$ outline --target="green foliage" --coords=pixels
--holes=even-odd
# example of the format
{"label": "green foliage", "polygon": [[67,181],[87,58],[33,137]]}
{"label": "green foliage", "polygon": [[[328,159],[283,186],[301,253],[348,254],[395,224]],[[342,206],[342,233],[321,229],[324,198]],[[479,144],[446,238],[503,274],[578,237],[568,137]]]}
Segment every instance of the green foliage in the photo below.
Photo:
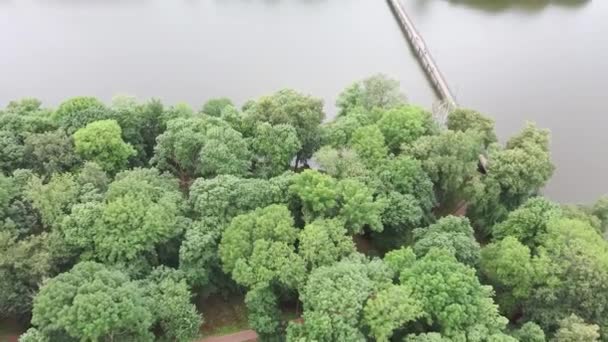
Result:
{"label": "green foliage", "polygon": [[338,116],[335,120],[325,123],[322,127],[323,140],[325,144],[337,148],[347,146],[350,142],[355,131],[363,126],[363,122],[367,122],[367,118],[362,115],[364,114],[359,115],[359,113],[352,113],[347,116]]}
{"label": "green foliage", "polygon": [[443,337],[441,334],[432,332],[430,333],[426,333],[415,335],[408,335],[404,341],[405,342],[452,342],[452,340],[446,337]]}
{"label": "green foliage", "polygon": [[491,287],[481,285],[475,273],[474,269],[458,262],[453,255],[446,251],[438,249],[431,249],[423,258],[413,263],[411,267],[401,270],[400,277],[400,283],[412,289],[412,296],[420,301],[427,316],[427,324],[437,324],[444,336],[459,339],[465,339],[469,341],[479,341],[488,336],[499,333],[503,330],[508,320],[498,314],[497,307],[491,299],[492,293]]}
{"label": "green foliage", "polygon": [[349,179],[339,181],[337,188],[339,195],[338,203],[340,208],[338,216],[343,219],[350,233],[359,234],[363,232],[363,228],[367,226],[372,230],[378,232],[383,230],[383,226],[381,220],[381,216],[385,207],[385,203],[381,200],[375,200],[372,191],[360,181]]}
{"label": "green foliage", "polygon": [[435,195],[433,189],[433,183],[422,167],[420,162],[407,156],[402,156],[386,161],[379,169],[377,173],[378,178],[381,184],[381,190],[386,192],[395,191],[404,195],[408,194],[413,196],[417,199],[422,210],[426,213],[430,211],[435,206]]}
{"label": "green foliage", "polygon": [[32,304],[32,296],[38,289],[40,283],[47,277],[51,276],[56,270],[51,243],[49,237],[46,233],[35,236],[30,236],[21,240],[9,232],[0,230],[0,312],[6,316],[14,315],[20,317],[26,316],[30,312]]}
{"label": "green foliage", "polygon": [[49,176],[54,173],[69,171],[78,161],[78,157],[75,153],[73,143],[70,137],[62,130],[58,130],[48,132],[29,135],[24,142],[24,155],[32,169],[40,174]]}
{"label": "green foliage", "polygon": [[456,109],[449,114],[447,124],[448,130],[466,132],[470,130],[478,132],[482,137],[483,146],[487,147],[491,144],[496,142],[497,138],[494,129],[494,120],[483,115],[476,111],[468,109]]}
{"label": "green foliage", "polygon": [[170,171],[179,177],[183,186],[189,186],[193,178],[200,176],[214,176],[220,174],[231,174],[240,175],[246,173],[249,167],[250,155],[246,142],[240,133],[229,127],[227,123],[219,119],[210,117],[201,118],[178,118],[168,122],[166,131],[157,138],[157,143],[152,161],[161,170]]}
{"label": "green foliage", "polygon": [[197,287],[202,287],[209,284],[212,273],[219,263],[218,250],[219,241],[222,229],[222,225],[210,219],[208,220],[194,222],[186,231],[181,245],[179,251],[179,269],[184,272],[189,283]]}
{"label": "green foliage", "polygon": [[533,249],[540,242],[538,241],[547,231],[547,226],[551,220],[555,219],[560,217],[561,213],[560,206],[542,197],[537,197],[527,201],[517,209],[511,212],[504,221],[494,226],[493,230],[493,234],[496,239],[501,239],[510,236],[514,237],[525,245]]}
{"label": "green foliage", "polygon": [[73,116],[80,112],[85,110],[94,108],[99,109],[103,109],[105,106],[101,101],[96,98],[92,97],[86,97],[75,97],[67,100],[61,103],[57,109],[53,114],[54,119],[59,122],[64,118]]}
{"label": "green foliage", "polygon": [[407,105],[395,108],[387,111],[380,119],[377,124],[384,137],[389,150],[394,153],[398,153],[404,145],[410,144],[422,136],[432,134],[436,129],[435,124],[430,113],[419,107]]}
{"label": "green foliage", "polygon": [[497,300],[504,311],[512,311],[519,302],[526,299],[530,296],[534,283],[535,285],[536,272],[531,260],[531,253],[529,248],[521,243],[514,237],[509,236],[502,240],[488,245],[483,248],[481,254],[481,272],[486,276],[497,291]]}
{"label": "green foliage", "polygon": [[119,173],[109,189],[102,202],[89,202],[74,206],[70,215],[65,217],[61,225],[62,230],[68,242],[91,253],[96,259],[111,262],[122,262],[131,261],[145,252],[153,252],[156,246],[169,240],[183,231],[184,219],[181,215],[183,208],[181,196],[174,180],[160,175],[153,169],[136,169]]}
{"label": "green foliage", "polygon": [[349,148],[338,149],[328,146],[324,146],[313,155],[313,161],[318,165],[320,170],[337,179],[352,178],[365,177],[369,172],[361,159],[355,151]]}
{"label": "green foliage", "polygon": [[248,309],[248,318],[251,327],[255,329],[261,339],[265,340],[278,335],[280,327],[280,312],[278,308],[278,298],[269,287],[255,287],[246,293],[245,302]]}
{"label": "green foliage", "polygon": [[298,232],[293,225],[293,220],[289,211],[285,206],[277,205],[271,205],[234,218],[223,234],[219,248],[219,254],[224,270],[232,275],[235,281],[240,284],[251,287],[258,286],[268,286],[276,282],[290,288],[294,288],[302,283],[305,271],[305,266],[301,257],[295,253],[295,244]]}
{"label": "green foliage", "polygon": [[513,336],[520,342],[545,342],[546,340],[545,334],[543,330],[536,323],[532,322],[528,322],[523,324],[520,328],[513,332]]}
{"label": "green foliage", "polygon": [[64,332],[72,338],[82,340],[111,340],[118,336],[133,341],[151,341],[153,337],[148,330],[153,321],[153,316],[148,309],[148,304],[143,289],[121,272],[109,269],[100,264],[89,262],[84,262],[75,266],[71,271],[61,274],[45,283],[34,300],[32,323],[42,334],[49,335],[55,332]]}
{"label": "green foliage", "polygon": [[411,289],[400,285],[392,285],[387,288],[380,291],[366,303],[364,310],[364,323],[370,327],[371,333],[375,340],[380,342],[389,340],[394,330],[402,326],[409,321],[413,321],[424,315],[421,303],[416,299],[412,297]]}
{"label": "green foliage", "polygon": [[290,191],[299,197],[303,205],[304,216],[309,218],[321,216],[328,216],[331,210],[337,206],[337,200],[338,195],[337,186],[337,181],[331,177],[314,170],[306,170],[295,176],[293,183],[290,188]]}
{"label": "green foliage", "polygon": [[482,145],[478,131],[457,132],[451,131],[443,131],[441,134],[432,136],[424,136],[414,142],[411,147],[407,148],[405,152],[419,160],[423,168],[432,180],[439,195],[439,202],[448,202],[462,196],[462,190],[469,180],[477,174],[478,170],[479,155],[482,153]]}
{"label": "green foliage", "polygon": [[359,155],[366,166],[372,169],[377,167],[387,156],[388,150],[385,144],[384,136],[377,125],[368,125],[357,129],[353,134],[351,144],[352,148]]}
{"label": "green foliage", "polygon": [[415,243],[413,249],[417,256],[422,257],[433,248],[440,248],[453,254],[459,262],[475,267],[478,264],[480,255],[480,248],[479,244],[475,239],[473,230],[468,219],[460,217],[448,216],[425,228],[418,228],[414,230]]}
{"label": "green foliage", "polygon": [[339,115],[347,115],[354,109],[360,107],[365,110],[370,111],[376,108],[389,109],[406,103],[406,96],[399,90],[400,86],[399,81],[392,79],[382,74],[378,74],[354,83],[345,89],[339,96],[336,104],[340,111]]}
{"label": "green foliage", "polygon": [[312,272],[305,286],[301,292],[300,298],[304,305],[303,324],[299,325],[291,323],[288,329],[289,340],[298,341],[365,341],[365,336],[361,330],[362,324],[361,319],[366,300],[377,290],[388,285],[390,279],[388,270],[380,262],[370,262],[360,257],[349,258],[329,266],[319,267]]}
{"label": "green foliage", "polygon": [[301,94],[293,90],[288,89],[284,89],[272,95],[263,97],[250,104],[245,112],[245,120],[253,124],[259,122],[267,122],[273,125],[284,124],[288,124],[295,128],[298,139],[301,143],[301,149],[298,153],[298,159],[303,160],[310,158],[319,145],[321,132],[320,125],[324,117],[323,106],[322,100]]}
{"label": "green foliage", "polygon": [[298,253],[306,263],[309,270],[322,266],[328,266],[339,260],[343,257],[351,254],[355,252],[355,247],[352,238],[346,235],[347,232],[342,221],[335,219],[324,219],[320,220],[316,220],[311,223],[306,225],[303,230],[299,233],[299,244]]}
{"label": "green foliage", "polygon": [[529,198],[537,194],[550,178],[554,169],[549,152],[549,131],[539,129],[530,123],[520,134],[508,141],[506,149],[502,149],[497,145],[490,145],[489,154],[488,174],[480,177],[473,179],[466,190],[469,201],[469,205],[467,214],[482,231],[487,234],[491,226],[504,219],[508,212],[516,208]]}
{"label": "green foliage", "polygon": [[207,176],[213,176],[222,174],[243,175],[247,174],[250,167],[250,160],[251,158],[247,143],[242,137],[240,133],[229,127],[221,126],[208,128],[205,135],[205,140],[200,151],[201,174]]}
{"label": "green foliage", "polygon": [[6,130],[0,130],[0,169],[3,173],[8,174],[13,170],[22,167],[25,154],[25,147],[21,143],[19,137],[13,132]]}
{"label": "green foliage", "polygon": [[369,226],[373,231],[382,231],[381,215],[385,205],[383,201],[375,199],[371,190],[362,182],[352,179],[346,179],[338,181],[329,176],[313,170],[307,170],[295,176],[290,191],[302,201],[304,218],[308,223],[318,217],[339,217],[343,219],[350,233],[360,234],[365,226]]}
{"label": "green foliage", "polygon": [[224,175],[209,179],[198,178],[191,186],[189,200],[193,211],[196,217],[209,217],[223,224],[228,224],[235,216],[246,213],[251,210],[277,203],[286,203],[288,199],[288,190],[292,176],[289,172],[285,174],[268,180],[238,178],[234,176]]}
{"label": "green foliage", "polygon": [[254,163],[255,168],[254,173],[259,176],[264,177],[269,177],[276,176],[288,170],[291,162],[301,147],[301,143],[298,139],[296,130],[291,125],[285,124],[281,124],[273,126],[266,122],[260,123],[256,126],[256,132],[252,142],[252,150],[255,156]]}
{"label": "green foliage", "polygon": [[136,153],[132,146],[124,142],[121,136],[122,132],[120,127],[115,120],[104,120],[91,123],[74,133],[75,150],[83,159],[93,161],[100,165],[105,171],[112,172],[116,172],[125,167],[128,159]]}
{"label": "green foliage", "polygon": [[118,121],[117,114],[112,109],[103,107],[92,107],[86,109],[68,112],[64,114],[59,120],[59,124],[69,135],[73,135],[78,130],[87,126],[87,125],[96,121],[109,120],[113,119]]}
{"label": "green foliage", "polygon": [[603,326],[607,324],[606,318],[608,305],[605,294],[605,288],[608,281],[608,243],[589,225],[580,221],[565,219],[551,221],[547,227],[547,233],[541,238],[541,245],[533,262],[538,274],[539,283],[534,286],[534,290],[531,297],[526,304],[528,314],[534,321],[539,323],[545,330],[549,331],[556,327],[557,322],[564,317],[574,313],[586,321]]}
{"label": "green foliage", "polygon": [[162,269],[154,271],[148,280],[146,295],[149,299],[150,310],[155,320],[155,325],[161,327],[161,332],[162,340],[171,341],[191,341],[197,337],[199,332],[199,328],[202,323],[202,317],[197,313],[196,308],[190,301],[190,289],[184,280],[178,280],[179,276],[175,272],[168,269]]}
{"label": "green foliage", "polygon": [[553,339],[556,342],[591,342],[600,340],[599,326],[592,324],[586,324],[583,319],[573,314],[561,320],[560,321],[560,326]]}
{"label": "green foliage", "polygon": [[25,190],[25,194],[31,202],[33,207],[39,211],[42,221],[46,227],[52,227],[57,225],[64,215],[68,213],[73,205],[77,204],[81,189],[74,176],[69,174],[57,174],[53,176],[47,184],[43,184],[42,180],[35,176],[31,178]]}
{"label": "green foliage", "polygon": [[202,107],[201,112],[207,115],[217,117],[222,117],[222,111],[228,106],[233,106],[232,101],[228,98],[214,98],[207,101]]}

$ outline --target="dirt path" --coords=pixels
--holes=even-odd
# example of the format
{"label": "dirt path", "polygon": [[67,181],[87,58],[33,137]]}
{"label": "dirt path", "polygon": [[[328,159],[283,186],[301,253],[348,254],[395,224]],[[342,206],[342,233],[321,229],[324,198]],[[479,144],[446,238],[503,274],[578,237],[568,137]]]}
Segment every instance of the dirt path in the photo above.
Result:
{"label": "dirt path", "polygon": [[251,330],[246,330],[235,333],[221,336],[206,337],[196,342],[250,342],[257,341],[257,335],[255,331]]}

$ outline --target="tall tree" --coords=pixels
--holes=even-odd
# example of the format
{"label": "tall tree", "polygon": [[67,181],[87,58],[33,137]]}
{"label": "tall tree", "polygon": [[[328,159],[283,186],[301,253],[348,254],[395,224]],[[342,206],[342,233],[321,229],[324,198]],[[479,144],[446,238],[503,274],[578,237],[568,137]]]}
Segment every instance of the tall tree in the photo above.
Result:
{"label": "tall tree", "polygon": [[105,340],[126,339],[134,341],[149,341],[153,339],[153,335],[149,330],[153,322],[153,316],[148,309],[148,304],[143,289],[121,272],[109,269],[101,264],[90,262],[84,262],[75,266],[71,271],[61,274],[45,283],[34,300],[32,323],[40,332],[47,336],[61,336],[62,340],[74,339],[81,340]]}
{"label": "tall tree", "polygon": [[339,115],[346,115],[359,107],[367,111],[370,111],[376,108],[385,109],[390,109],[406,103],[406,96],[401,92],[399,81],[390,78],[382,74],[377,74],[354,83],[346,88],[339,96],[336,104],[340,109]]}
{"label": "tall tree", "polygon": [[268,123],[257,123],[255,134],[252,141],[252,150],[254,154],[254,173],[259,176],[264,177],[269,177],[276,176],[288,170],[291,162],[295,158],[296,154],[301,148],[301,144],[297,136],[297,131],[290,125],[286,124],[272,125]]}
{"label": "tall tree", "polygon": [[419,107],[409,105],[394,108],[388,111],[378,120],[377,124],[385,138],[387,146],[391,152],[397,154],[402,150],[402,145],[408,145],[424,135],[434,134],[437,129],[431,114],[423,109]]}
{"label": "tall tree", "polygon": [[76,152],[84,159],[93,161],[100,165],[104,170],[114,173],[125,167],[128,159],[136,154],[132,146],[124,142],[121,136],[122,132],[121,128],[115,120],[104,120],[91,123],[74,133],[74,139]]}
{"label": "tall tree", "polygon": [[323,102],[319,99],[299,93],[293,90],[285,89],[278,92],[272,95],[261,98],[250,105],[245,112],[245,120],[255,127],[255,123],[260,122],[267,122],[273,125],[282,124],[288,124],[295,128],[298,138],[302,145],[296,156],[296,165],[310,158],[319,145],[321,134],[320,125],[325,115],[323,111]]}

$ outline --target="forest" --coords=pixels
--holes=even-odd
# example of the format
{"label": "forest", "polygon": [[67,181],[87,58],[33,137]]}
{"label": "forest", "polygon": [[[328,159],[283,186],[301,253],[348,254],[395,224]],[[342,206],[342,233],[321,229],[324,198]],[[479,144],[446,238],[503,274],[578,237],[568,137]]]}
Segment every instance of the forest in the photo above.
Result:
{"label": "forest", "polygon": [[203,312],[210,298],[241,298],[247,313],[247,327],[255,330],[260,341],[542,342],[608,341],[608,244],[604,238],[608,221],[608,196],[588,205],[562,205],[540,195],[553,172],[549,132],[530,123],[502,144],[496,137],[493,120],[472,109],[453,109],[444,121],[407,101],[397,81],[381,74],[351,84],[338,96],[336,119],[326,121],[323,100],[287,88],[237,107],[229,98],[210,99],[198,111],[185,104],[167,106],[155,99],[143,102],[128,96],[115,97],[109,105],[93,97],[73,97],[50,109],[34,97],[10,102],[0,113],[0,319],[17,321],[23,328],[20,342],[81,341],[192,341],[203,337],[200,326],[208,319]]}

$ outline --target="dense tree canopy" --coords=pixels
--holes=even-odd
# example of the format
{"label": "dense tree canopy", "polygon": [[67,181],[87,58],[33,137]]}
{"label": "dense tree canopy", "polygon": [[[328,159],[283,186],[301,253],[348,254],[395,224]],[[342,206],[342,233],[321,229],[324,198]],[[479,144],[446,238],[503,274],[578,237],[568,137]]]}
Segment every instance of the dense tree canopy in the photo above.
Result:
{"label": "dense tree canopy", "polygon": [[[349,85],[338,97],[336,119],[326,121],[322,100],[289,88],[239,105],[226,98],[209,99],[198,112],[184,102],[165,107],[158,99],[142,102],[125,95],[106,103],[92,97],[74,97],[50,109],[34,98],[13,101],[0,111],[0,331],[4,321],[16,321],[24,327],[21,342],[82,341],[192,341],[208,335],[251,327],[262,341],[354,341],[475,342],[608,341],[608,198],[584,205],[557,204],[539,195],[552,174],[549,132],[530,124],[504,144],[497,142],[493,120],[473,110],[455,109],[448,115],[446,127],[435,122],[431,113],[407,102],[398,82],[380,74]],[[241,312],[247,314],[248,323],[240,321]]]}

